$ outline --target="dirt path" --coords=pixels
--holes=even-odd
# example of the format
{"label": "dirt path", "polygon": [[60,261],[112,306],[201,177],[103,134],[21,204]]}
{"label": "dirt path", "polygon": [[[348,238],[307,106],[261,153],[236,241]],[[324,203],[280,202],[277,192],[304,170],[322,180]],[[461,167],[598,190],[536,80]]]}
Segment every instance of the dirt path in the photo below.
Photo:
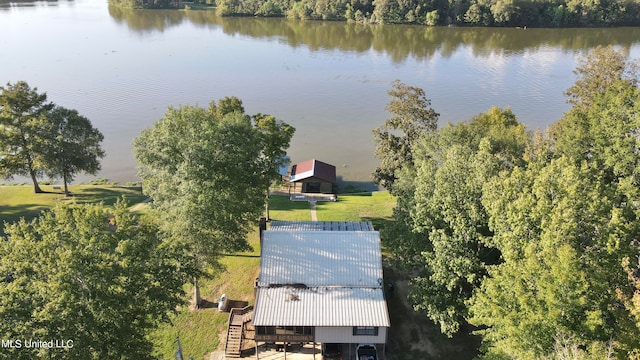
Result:
{"label": "dirt path", "polygon": [[439,328],[433,322],[429,321],[424,313],[414,311],[408,297],[410,289],[408,275],[402,272],[395,270],[385,263],[384,270],[385,281],[394,283],[394,295],[387,298],[388,305],[391,321],[391,326],[388,344],[388,360],[454,359],[459,360],[471,360],[476,356],[479,345],[479,337],[465,334],[457,334],[451,339],[440,333]]}
{"label": "dirt path", "polygon": [[311,221],[318,221],[316,210],[316,201],[309,201],[310,207],[311,217]]}
{"label": "dirt path", "polygon": [[129,209],[130,212],[134,212],[138,210],[144,204],[148,203],[152,201],[152,199],[153,198],[149,197],[147,198],[141,202],[134,205]]}

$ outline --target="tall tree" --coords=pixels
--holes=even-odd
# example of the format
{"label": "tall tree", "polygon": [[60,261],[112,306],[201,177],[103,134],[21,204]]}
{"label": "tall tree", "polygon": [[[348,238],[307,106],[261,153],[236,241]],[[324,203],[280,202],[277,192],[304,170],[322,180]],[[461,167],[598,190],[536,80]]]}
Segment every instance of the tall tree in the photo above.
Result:
{"label": "tall tree", "polygon": [[288,124],[270,115],[257,114],[252,117],[255,127],[258,131],[260,140],[263,148],[261,156],[265,161],[267,165],[264,170],[263,176],[267,187],[265,203],[265,217],[269,220],[269,188],[272,183],[280,178],[278,170],[289,164],[289,159],[286,155],[286,150],[295,132],[295,128]]}
{"label": "tall tree", "polygon": [[53,108],[53,104],[47,102],[46,93],[39,94],[36,88],[31,89],[26,82],[20,81],[14,84],[9,83],[4,87],[0,87],[0,176],[10,178],[14,175],[28,176],[32,180],[35,194],[42,192],[37,179],[45,170],[44,156],[46,144],[47,128],[47,112]]}
{"label": "tall tree", "polygon": [[578,67],[574,71],[578,79],[565,93],[568,102],[581,109],[588,108],[596,95],[603,94],[615,81],[624,80],[633,84],[637,84],[637,62],[629,61],[626,54],[622,51],[610,46],[605,47],[599,46],[593,49],[588,56],[579,61]]}
{"label": "tall tree", "polygon": [[596,53],[586,62],[597,65],[589,67],[590,79],[579,78],[572,91],[580,94],[580,100],[554,127],[547,143],[549,149],[535,150],[547,156],[532,156],[526,165],[513,171],[510,175],[487,182],[482,201],[488,213],[493,245],[501,251],[503,263],[489,267],[489,275],[471,301],[471,322],[483,328],[487,359],[501,356],[526,359],[551,358],[571,350],[574,355],[586,358],[632,358],[638,355],[640,332],[632,300],[636,291],[628,258],[640,254],[639,236],[640,170],[638,130],[640,126],[640,92],[631,77],[620,76],[627,68],[619,68],[611,75],[609,62],[598,62],[603,54]]}
{"label": "tall tree", "polygon": [[601,171],[588,164],[576,165],[571,158],[562,157],[547,163],[532,163],[525,169],[516,169],[509,177],[495,179],[487,184],[483,201],[490,215],[492,229],[495,233],[493,241],[502,254],[503,263],[489,267],[490,277],[486,279],[471,301],[471,323],[481,326],[488,358],[498,354],[506,354],[509,358],[538,359],[553,355],[559,340],[570,337],[580,348],[589,348],[595,359],[610,340],[620,355],[625,357],[630,350],[637,347],[640,330],[630,319],[628,311],[618,305],[617,289],[627,288],[627,278],[622,266],[622,259],[630,253],[638,253],[638,246],[631,240],[637,238],[639,228],[635,221],[634,206],[626,202],[620,188],[610,185]]}
{"label": "tall tree", "polygon": [[288,148],[288,141],[279,142],[279,146],[269,148],[263,131],[254,125],[237,98],[224,98],[217,103],[212,102],[207,109],[190,106],[169,109],[163,118],[136,138],[134,142],[134,153],[139,165],[139,174],[143,181],[143,191],[154,199],[154,214],[161,222],[161,228],[166,236],[181,246],[190,256],[192,262],[202,268],[219,267],[218,259],[221,253],[239,251],[249,248],[246,236],[262,210],[268,185],[265,177],[277,171],[277,162],[267,160]]}
{"label": "tall tree", "polygon": [[[9,275],[0,285],[0,334],[2,338],[22,341],[21,348],[3,348],[1,359],[151,359],[151,345],[147,335],[160,321],[168,321],[168,317],[184,300],[183,283],[198,273],[182,261],[183,250],[160,240],[156,226],[146,221],[140,222],[129,212],[124,202],[119,202],[115,208],[108,210],[101,205],[59,205],[30,222],[23,221],[6,226],[7,238],[0,243],[0,272]],[[29,340],[56,341],[61,348],[27,348],[25,341]]]}
{"label": "tall tree", "polygon": [[392,89],[387,92],[391,98],[386,108],[393,116],[386,120],[385,124],[373,130],[374,138],[376,145],[375,154],[381,161],[380,166],[375,169],[372,180],[394,194],[394,184],[398,177],[400,171],[404,168],[413,166],[414,148],[422,135],[436,130],[439,114],[432,109],[430,100],[427,98],[423,89],[406,85],[398,80],[392,83]]}
{"label": "tall tree", "polygon": [[410,212],[413,223],[413,232],[422,235],[422,241],[430,244],[421,253],[421,260],[417,275],[411,282],[411,295],[415,308],[426,311],[427,315],[441,327],[441,331],[449,336],[457,332],[467,316],[467,301],[486,275],[486,266],[499,261],[500,253],[492,246],[487,213],[481,202],[484,184],[494,177],[507,173],[517,164],[521,164],[529,136],[510,109],[491,108],[488,112],[476,116],[469,122],[446,126],[433,134],[427,134],[418,148],[415,161],[417,169],[413,207]]}
{"label": "tall tree", "polygon": [[51,177],[61,176],[63,180],[65,195],[69,196],[68,185],[79,171],[94,174],[100,169],[100,160],[105,154],[100,145],[104,138],[101,132],[93,127],[90,121],[85,117],[80,115],[77,111],[57,106],[47,114],[49,131],[48,137],[49,141],[46,147],[45,163],[47,168],[46,172]]}

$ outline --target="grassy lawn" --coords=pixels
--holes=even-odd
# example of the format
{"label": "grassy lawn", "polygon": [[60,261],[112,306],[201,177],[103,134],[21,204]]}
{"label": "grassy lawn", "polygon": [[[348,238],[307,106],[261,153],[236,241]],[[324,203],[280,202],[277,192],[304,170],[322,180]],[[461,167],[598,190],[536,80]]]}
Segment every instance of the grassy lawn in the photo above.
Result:
{"label": "grassy lawn", "polygon": [[[122,187],[110,185],[75,185],[69,186],[72,197],[65,197],[63,191],[59,190],[54,190],[53,186],[45,185],[41,185],[42,190],[47,192],[39,194],[33,193],[33,186],[0,186],[0,223],[7,222],[14,222],[24,217],[27,220],[35,218],[40,212],[49,208],[60,202],[92,203],[101,202],[109,206],[114,204],[121,197],[125,195],[129,203],[133,204],[141,201],[147,198],[143,195],[140,187]],[[0,229],[0,235],[4,232]]]}
{"label": "grassy lawn", "polygon": [[305,221],[310,221],[311,217],[309,203],[305,201],[291,202],[287,196],[280,196],[270,195],[270,218],[273,220]]}
{"label": "grassy lawn", "polygon": [[365,193],[344,195],[340,195],[337,202],[318,202],[316,205],[317,216],[319,221],[372,221],[375,230],[380,230],[386,222],[390,221],[393,207],[395,207],[396,199],[387,192],[375,192],[371,193]]}

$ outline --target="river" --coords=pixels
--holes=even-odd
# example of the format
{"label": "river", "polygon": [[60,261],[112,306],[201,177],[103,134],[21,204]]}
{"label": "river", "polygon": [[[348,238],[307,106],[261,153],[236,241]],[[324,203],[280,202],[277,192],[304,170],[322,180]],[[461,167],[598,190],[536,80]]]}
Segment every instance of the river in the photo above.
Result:
{"label": "river", "polygon": [[[0,2],[0,83],[26,81],[58,105],[76,109],[105,134],[104,147],[107,153],[98,176],[121,182],[137,180],[131,143],[134,137],[161,117],[169,106],[192,105],[206,106],[210,101],[226,96],[236,96],[242,99],[248,113],[269,113],[293,125],[298,129],[288,152],[293,162],[314,158],[336,165],[341,180],[361,188],[372,188],[370,174],[378,162],[373,156],[372,129],[382,124],[389,115],[384,109],[388,99],[387,91],[395,79],[425,89],[434,109],[440,114],[440,124],[463,121],[494,106],[509,107],[530,130],[543,129],[561,117],[568,109],[563,92],[576,81],[573,72],[580,58],[595,46],[612,44],[624,49],[634,58],[640,57],[640,28],[588,29],[548,29],[427,27],[403,25],[366,25],[341,22],[291,21],[285,19],[219,18],[213,12],[195,11],[132,10],[111,7],[104,0],[67,0],[29,3]],[[91,177],[79,176],[78,181],[85,181]]]}

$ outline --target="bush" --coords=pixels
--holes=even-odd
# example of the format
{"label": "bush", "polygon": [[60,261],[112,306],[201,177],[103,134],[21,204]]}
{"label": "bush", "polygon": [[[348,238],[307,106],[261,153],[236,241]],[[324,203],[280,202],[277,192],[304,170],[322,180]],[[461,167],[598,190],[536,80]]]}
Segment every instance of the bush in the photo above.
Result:
{"label": "bush", "polygon": [[108,178],[100,178],[98,179],[94,179],[88,182],[89,185],[104,185],[113,184],[111,183],[110,183]]}
{"label": "bush", "polygon": [[425,24],[429,26],[433,26],[437,25],[439,18],[438,10],[433,10],[435,11],[428,12],[426,15],[426,17]]}
{"label": "bush", "polygon": [[278,17],[283,16],[283,11],[279,4],[276,3],[270,0],[269,0],[262,4],[262,5],[257,12],[256,16],[257,15],[265,17]]}

